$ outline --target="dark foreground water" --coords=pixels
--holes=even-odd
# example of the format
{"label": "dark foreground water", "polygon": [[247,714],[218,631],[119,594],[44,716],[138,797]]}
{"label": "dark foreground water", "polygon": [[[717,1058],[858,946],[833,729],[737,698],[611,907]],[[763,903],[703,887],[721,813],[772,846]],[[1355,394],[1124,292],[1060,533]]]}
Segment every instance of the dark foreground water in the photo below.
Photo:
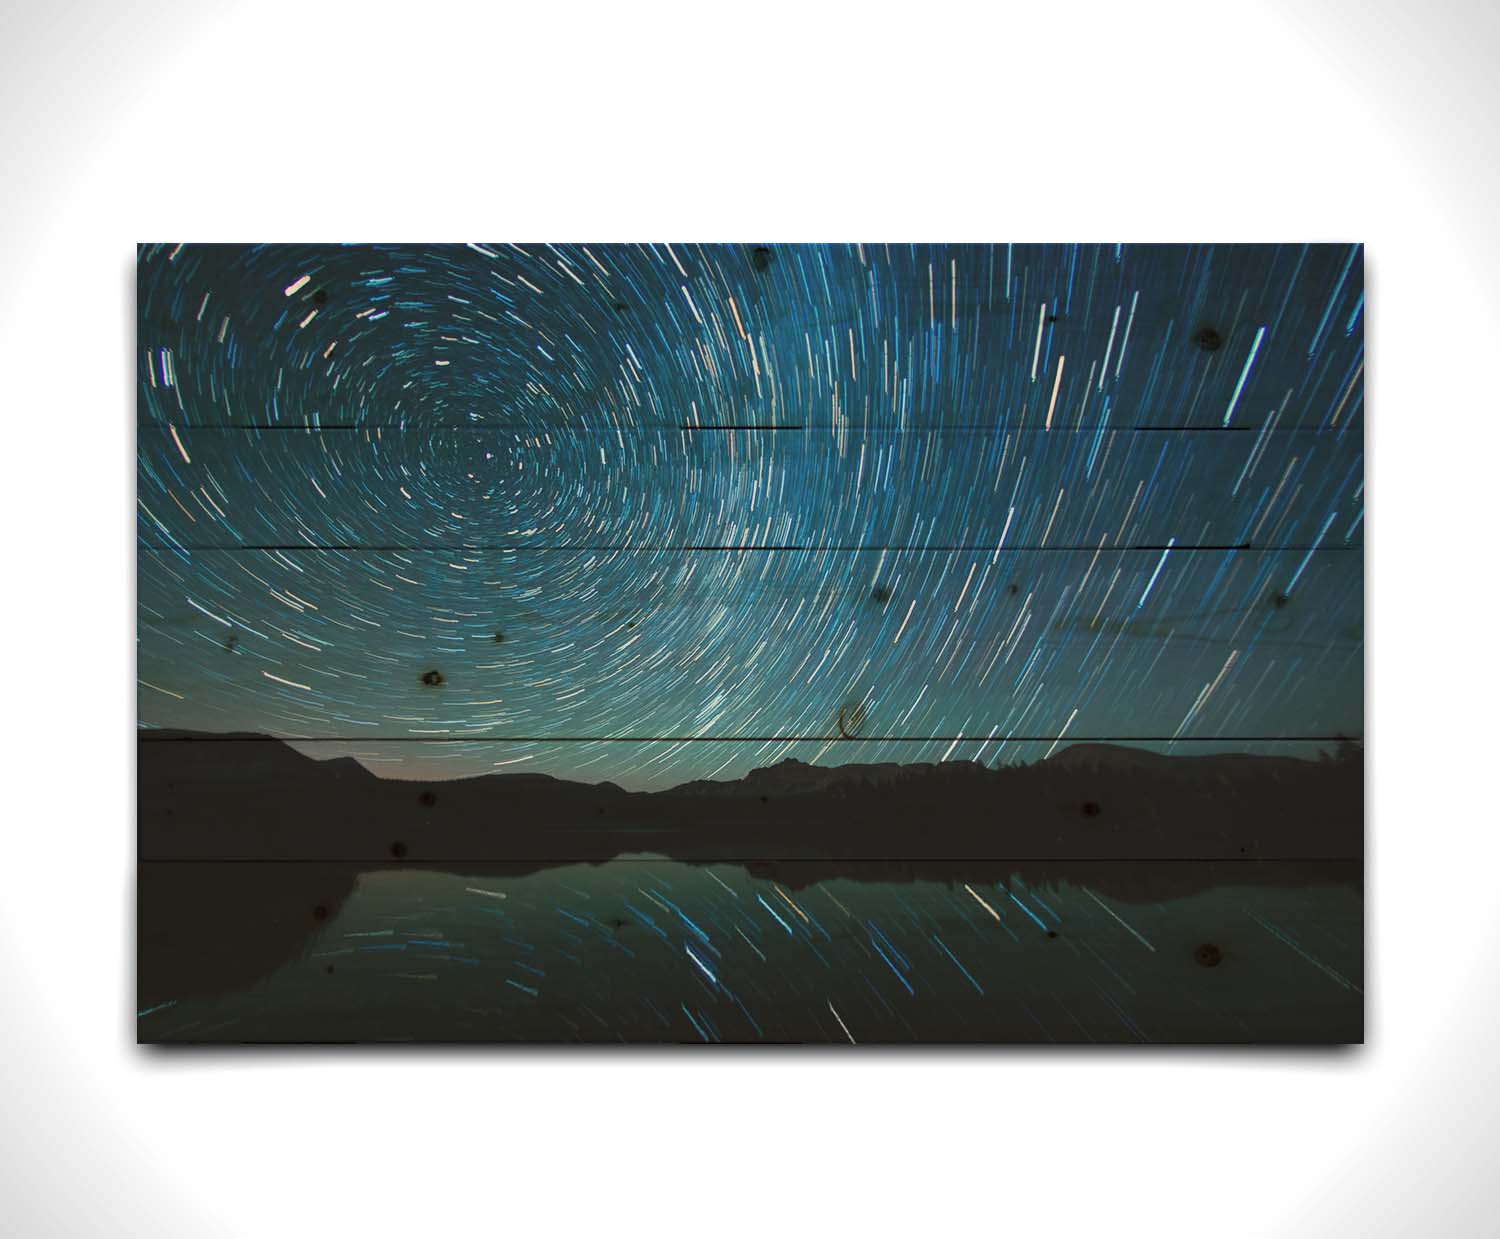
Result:
{"label": "dark foreground water", "polygon": [[1362,898],[1352,881],[1226,884],[1164,900],[1103,894],[1082,877],[1034,887],[1022,880],[877,882],[830,879],[790,886],[728,865],[702,867],[639,856],[512,877],[466,876],[426,869],[360,873],[337,910],[327,911],[289,961],[233,992],[162,997],[137,1018],[142,1041],[901,1042],[1348,1042],[1363,1038]]}

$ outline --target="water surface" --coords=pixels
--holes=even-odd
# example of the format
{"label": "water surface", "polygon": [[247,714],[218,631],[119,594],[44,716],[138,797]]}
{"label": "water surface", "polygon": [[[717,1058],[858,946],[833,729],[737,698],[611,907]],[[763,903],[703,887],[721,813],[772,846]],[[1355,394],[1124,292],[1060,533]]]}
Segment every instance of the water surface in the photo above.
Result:
{"label": "water surface", "polygon": [[311,932],[297,957],[234,992],[163,998],[138,1018],[142,1041],[903,1042],[1342,1042],[1362,1039],[1362,898],[1346,867],[1328,869],[1327,880],[1278,885],[1264,873],[1168,899],[1126,898],[1097,890],[1086,867],[1034,887],[1017,874],[1001,880],[891,882],[757,877],[734,865],[698,866],[640,855],[513,876],[467,875],[416,867],[359,873],[347,898]]}

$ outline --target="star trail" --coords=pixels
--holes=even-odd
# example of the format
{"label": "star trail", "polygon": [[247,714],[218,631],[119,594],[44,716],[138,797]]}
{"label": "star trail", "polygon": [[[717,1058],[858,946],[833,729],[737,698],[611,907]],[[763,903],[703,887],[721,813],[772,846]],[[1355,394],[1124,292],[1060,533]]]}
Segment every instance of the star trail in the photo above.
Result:
{"label": "star trail", "polygon": [[1363,729],[1363,285],[1359,246],[565,245],[142,246],[138,266],[138,692],[141,726],[281,736],[316,757],[351,755],[384,777],[431,779],[523,770],[644,789],[741,774],[778,761],[1035,761],[1074,739],[1114,739],[1171,752],[1313,753]]}

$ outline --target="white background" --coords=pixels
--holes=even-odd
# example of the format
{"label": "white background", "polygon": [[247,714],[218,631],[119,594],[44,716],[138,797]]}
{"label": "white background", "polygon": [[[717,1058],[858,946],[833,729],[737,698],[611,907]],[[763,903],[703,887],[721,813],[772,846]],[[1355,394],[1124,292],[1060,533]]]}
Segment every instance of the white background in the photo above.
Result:
{"label": "white background", "polygon": [[[1497,9],[1484,3],[954,4],[616,4],[152,3],[11,1],[0,18],[0,407],[6,735],[0,909],[0,1230],[17,1235],[947,1235],[1379,1235],[1492,1233],[1496,1191],[1497,872],[1500,832],[1493,787],[1496,304]],[[1369,1046],[1342,1052],[398,1052],[393,1050],[150,1052],[132,1044],[133,259],[136,240],[461,240],[1363,240],[1369,245]]]}

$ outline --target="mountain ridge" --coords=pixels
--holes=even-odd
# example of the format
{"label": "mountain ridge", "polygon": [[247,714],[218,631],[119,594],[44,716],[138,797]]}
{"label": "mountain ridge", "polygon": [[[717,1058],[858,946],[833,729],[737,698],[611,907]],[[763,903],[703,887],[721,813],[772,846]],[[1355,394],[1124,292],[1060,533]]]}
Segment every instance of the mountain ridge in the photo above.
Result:
{"label": "mountain ridge", "polygon": [[203,742],[205,733],[166,733],[138,742],[138,802],[142,856],[178,859],[333,859],[602,860],[624,852],[656,851],[678,859],[785,858],[832,860],[957,857],[1135,858],[1356,857],[1362,853],[1362,762],[1319,762],[1241,755],[1181,758],[1098,744],[1028,766],[989,768],[973,762],[815,766],[792,758],[727,781],[700,780],[663,791],[627,791],[612,783],[589,784],[537,773],[498,773],[445,781],[384,780],[349,758],[317,761],[270,737],[239,735],[232,744]]}
{"label": "mountain ridge", "polygon": [[936,776],[1002,775],[1017,768],[1051,767],[1055,769],[1171,772],[1183,774],[1217,764],[1253,764],[1265,768],[1292,769],[1314,767],[1317,763],[1304,758],[1230,752],[1207,754],[1170,755],[1131,745],[1088,741],[1066,746],[1053,755],[1023,767],[993,767],[968,759],[934,762],[855,762],[826,766],[787,757],[767,767],[754,767],[734,780],[697,779],[653,791],[628,792],[612,781],[588,782],[537,771],[487,772],[440,780],[388,778],[373,771],[348,754],[324,759],[300,752],[292,741],[257,732],[214,733],[185,729],[138,729],[138,744],[237,742],[278,745],[300,758],[324,767],[349,761],[377,782],[401,785],[421,783],[443,786],[489,782],[496,787],[547,783],[610,791],[636,796],[710,796],[811,794],[844,782],[862,781],[873,784]]}

